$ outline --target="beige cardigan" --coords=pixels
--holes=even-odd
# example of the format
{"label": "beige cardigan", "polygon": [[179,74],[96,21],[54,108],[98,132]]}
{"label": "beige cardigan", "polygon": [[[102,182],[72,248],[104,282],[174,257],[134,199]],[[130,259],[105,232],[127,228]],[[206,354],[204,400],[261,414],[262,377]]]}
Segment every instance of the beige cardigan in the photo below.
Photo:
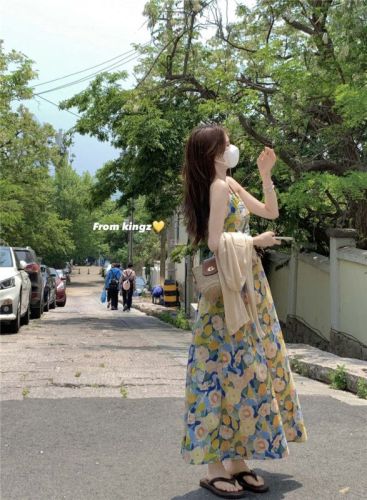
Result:
{"label": "beige cardigan", "polygon": [[[218,270],[219,278],[222,290],[225,314],[225,320],[227,328],[230,334],[233,335],[245,324],[250,321],[255,323],[257,333],[260,338],[264,337],[265,333],[262,329],[258,318],[252,268],[253,261],[257,256],[253,244],[253,239],[250,235],[240,232],[223,232],[221,235],[218,248],[215,254]],[[241,290],[246,282],[248,297],[248,304],[245,303],[241,295]]]}

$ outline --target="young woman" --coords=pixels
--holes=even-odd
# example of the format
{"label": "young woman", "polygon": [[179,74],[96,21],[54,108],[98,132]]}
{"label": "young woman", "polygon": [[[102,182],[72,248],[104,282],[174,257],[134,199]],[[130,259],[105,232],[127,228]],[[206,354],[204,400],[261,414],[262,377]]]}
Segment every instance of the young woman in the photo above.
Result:
{"label": "young woman", "polygon": [[[130,311],[132,304],[132,299],[133,293],[136,287],[136,274],[133,268],[133,264],[129,262],[127,268],[123,271],[120,282],[121,283],[121,287],[123,299],[123,311]],[[124,284],[125,280],[129,282],[128,288],[125,290]]]}
{"label": "young woman", "polygon": [[[208,464],[207,476],[200,481],[200,485],[225,498],[243,498],[249,491],[262,492],[269,490],[263,479],[249,468],[244,459],[280,459],[289,455],[288,442],[304,442],[307,438],[299,401],[292,375],[286,349],[268,282],[258,255],[252,266],[259,322],[266,335],[262,340],[258,337],[254,323],[248,321],[234,336],[227,332],[222,295],[214,305],[200,295],[197,318],[193,326],[192,341],[188,355],[185,401],[184,430],[180,450],[185,461],[190,464]],[[206,242],[210,252],[216,252],[222,232],[239,231],[250,234],[249,224],[250,212],[267,219],[276,219],[278,215],[277,197],[271,179],[271,171],[277,159],[271,148],[264,148],[257,161],[266,203],[260,202],[231,177],[226,175],[227,170],[238,164],[239,150],[230,143],[226,129],[217,125],[202,125],[193,130],[186,144],[185,161],[182,173],[184,182],[184,213],[188,232],[194,244]],[[266,248],[280,243],[272,230],[253,237],[253,246]],[[245,285],[240,295],[246,300]]]}

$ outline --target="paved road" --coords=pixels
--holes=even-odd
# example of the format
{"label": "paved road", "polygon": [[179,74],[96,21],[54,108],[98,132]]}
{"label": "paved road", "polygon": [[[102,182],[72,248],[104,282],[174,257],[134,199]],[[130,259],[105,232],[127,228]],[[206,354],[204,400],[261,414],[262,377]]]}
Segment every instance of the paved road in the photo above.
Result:
{"label": "paved road", "polygon": [[[186,465],[179,454],[182,422],[186,359],[191,334],[171,327],[134,309],[129,313],[107,310],[99,302],[101,279],[92,267],[92,274],[75,275],[68,291],[67,306],[45,314],[40,320],[34,320],[17,335],[1,335],[1,500],[8,500],[87,500],[91,499],[118,500],[204,500],[216,498],[198,486],[199,478],[205,474],[206,467]],[[348,393],[332,390],[322,384],[297,376],[297,382],[310,440],[304,444],[290,443],[291,455],[286,459],[277,461],[249,462],[270,482],[270,492],[262,495],[261,499],[303,499],[318,500],[346,498],[350,499],[365,498],[367,489],[366,454],[367,403]]]}

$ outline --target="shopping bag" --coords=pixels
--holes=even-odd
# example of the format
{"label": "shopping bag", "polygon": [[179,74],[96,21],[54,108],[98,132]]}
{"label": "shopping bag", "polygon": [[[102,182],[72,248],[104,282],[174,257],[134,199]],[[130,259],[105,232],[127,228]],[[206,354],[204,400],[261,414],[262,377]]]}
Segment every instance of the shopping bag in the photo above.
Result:
{"label": "shopping bag", "polygon": [[100,299],[102,303],[105,303],[107,299],[107,293],[105,289],[103,289],[101,295]]}

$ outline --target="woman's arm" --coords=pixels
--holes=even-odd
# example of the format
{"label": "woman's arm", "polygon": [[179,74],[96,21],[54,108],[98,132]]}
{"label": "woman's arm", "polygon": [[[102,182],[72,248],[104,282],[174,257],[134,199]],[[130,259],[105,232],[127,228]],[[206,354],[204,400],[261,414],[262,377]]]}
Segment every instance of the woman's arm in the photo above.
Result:
{"label": "woman's arm", "polygon": [[208,224],[208,247],[211,252],[216,252],[223,229],[224,225],[224,221],[227,213],[229,200],[229,193],[228,184],[223,180],[217,179],[212,184],[210,188],[210,210]]}
{"label": "woman's arm", "polygon": [[[279,215],[277,200],[277,196],[275,190],[264,191],[265,197],[265,203],[261,202],[251,195],[236,181],[228,176],[227,181],[232,181],[240,197],[249,210],[250,212],[267,219],[276,219]],[[272,148],[266,147],[259,155],[257,159],[257,165],[263,185],[266,187],[271,185],[271,172],[276,162],[276,156],[275,152]]]}
{"label": "woman's arm", "polygon": [[[261,217],[268,219],[275,219],[279,217],[279,213],[278,209],[277,198],[275,190],[269,192],[265,192],[265,203],[263,203],[258,200],[244,189],[236,180],[231,177],[227,177],[228,182],[230,183],[233,190],[237,192],[240,197],[250,212]],[[271,184],[271,178],[269,177],[268,184]]]}

